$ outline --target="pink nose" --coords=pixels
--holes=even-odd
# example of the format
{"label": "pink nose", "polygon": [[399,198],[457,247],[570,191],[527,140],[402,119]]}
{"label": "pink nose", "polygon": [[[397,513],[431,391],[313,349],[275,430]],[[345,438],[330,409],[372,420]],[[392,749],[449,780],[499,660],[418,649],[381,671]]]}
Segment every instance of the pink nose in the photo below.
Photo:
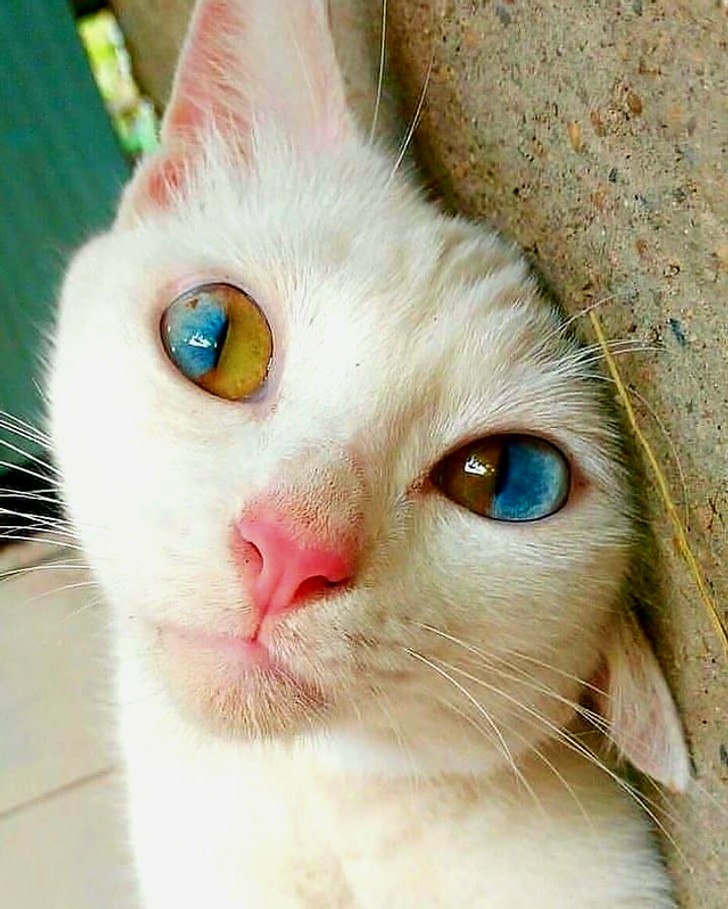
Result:
{"label": "pink nose", "polygon": [[248,564],[247,576],[254,604],[261,616],[290,610],[305,604],[312,596],[342,584],[350,578],[353,572],[353,554],[345,548],[323,543],[297,533],[286,519],[274,513],[265,512],[259,516],[248,517],[238,522],[238,530],[242,539],[253,546],[259,555],[259,564]]}

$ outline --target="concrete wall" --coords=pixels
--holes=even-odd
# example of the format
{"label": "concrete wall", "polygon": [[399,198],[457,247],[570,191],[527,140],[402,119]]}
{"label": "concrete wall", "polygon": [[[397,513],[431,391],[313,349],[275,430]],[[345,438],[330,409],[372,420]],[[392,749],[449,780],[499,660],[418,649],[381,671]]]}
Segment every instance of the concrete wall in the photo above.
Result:
{"label": "concrete wall", "polygon": [[[608,337],[638,339],[654,351],[619,357],[618,364],[640,427],[656,454],[710,598],[726,618],[728,505],[728,3],[710,0],[388,0],[388,55],[392,72],[401,85],[405,116],[412,116],[432,58],[426,106],[416,135],[415,154],[434,191],[452,208],[496,225],[525,248],[555,292],[572,313],[603,299],[596,311]],[[644,455],[646,497],[656,544],[646,555],[654,568],[647,593],[648,621],[680,707],[695,760],[696,780],[690,794],[665,800],[666,849],[684,909],[720,909],[728,902],[728,676],[725,652],[681,552],[676,531]],[[166,98],[174,56],[183,34],[190,0],[114,0],[133,46],[139,78],[160,103]],[[380,0],[330,0],[338,22],[363,9],[372,35],[377,35]],[[589,316],[581,319],[585,335],[594,339]]]}

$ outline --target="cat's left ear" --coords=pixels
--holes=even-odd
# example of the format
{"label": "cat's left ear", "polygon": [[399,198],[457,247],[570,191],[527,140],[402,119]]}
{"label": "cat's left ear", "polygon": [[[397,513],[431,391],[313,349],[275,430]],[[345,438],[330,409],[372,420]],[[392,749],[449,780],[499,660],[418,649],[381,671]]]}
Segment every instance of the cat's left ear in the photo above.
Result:
{"label": "cat's left ear", "polygon": [[296,148],[313,153],[341,143],[354,134],[353,121],[346,103],[344,84],[328,25],[326,0],[197,0],[176,72],[171,99],[163,119],[160,149],[138,169],[123,198],[119,221],[125,222],[146,211],[166,208],[182,192],[200,163],[206,139],[213,132],[244,159],[253,160],[257,152],[256,135],[272,125]]}
{"label": "cat's left ear", "polygon": [[617,617],[605,642],[602,667],[594,684],[596,705],[608,723],[607,735],[621,756],[638,769],[673,791],[682,792],[686,790],[691,778],[690,759],[677,710],[658,662],[647,638],[632,614],[625,612]]}

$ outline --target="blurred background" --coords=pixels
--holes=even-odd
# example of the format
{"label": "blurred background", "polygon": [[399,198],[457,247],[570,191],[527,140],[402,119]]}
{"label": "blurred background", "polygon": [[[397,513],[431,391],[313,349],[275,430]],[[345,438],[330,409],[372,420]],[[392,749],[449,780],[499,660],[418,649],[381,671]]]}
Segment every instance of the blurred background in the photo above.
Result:
{"label": "blurred background", "polygon": [[[142,94],[132,75],[131,63],[117,19],[106,4],[79,0],[69,7],[66,0],[4,0],[0,6],[0,241],[0,408],[37,424],[40,416],[37,363],[43,348],[43,328],[49,324],[51,308],[69,253],[109,220],[120,188],[129,175],[133,160],[156,143],[156,115],[151,101]],[[20,456],[9,448],[4,457],[14,461]]]}
{"label": "blurred background", "polygon": [[[653,537],[645,552],[649,580],[641,595],[646,623],[681,710],[696,767],[690,793],[673,797],[646,788],[662,815],[664,846],[683,909],[724,909],[728,890],[728,678],[723,632],[728,594],[728,4],[720,0],[389,0],[387,11],[387,102],[382,120],[396,148],[425,91],[413,151],[429,192],[446,208],[488,221],[521,245],[565,307],[574,315],[592,306],[607,337],[635,339],[651,350],[618,360],[619,377],[635,420],[634,448],[644,467],[646,513]],[[42,355],[58,284],[72,249],[107,223],[135,158],[154,146],[157,117],[167,98],[192,0],[115,0],[105,4],[59,0],[0,0],[0,409],[37,426],[41,418]],[[115,753],[110,743],[103,607],[69,538],[60,549],[36,541],[52,537],[54,502],[41,439],[3,430],[0,420],[0,516],[5,535],[28,536],[28,527],[16,512],[36,510],[44,530],[33,543],[0,550],[0,867],[0,905],[36,909],[90,909],[134,905],[123,841]],[[382,0],[329,0],[338,44],[348,68],[350,93],[368,122],[381,30]],[[595,325],[588,316],[577,318],[585,337],[593,342]],[[655,453],[658,477],[644,444]]]}
{"label": "blurred background", "polygon": [[154,106],[136,83],[129,54],[115,14],[104,2],[53,0],[1,0],[0,5],[0,905],[22,909],[84,909],[137,906],[123,835],[123,811],[110,711],[110,676],[105,610],[74,541],[58,521],[59,507],[44,435],[43,369],[60,281],[72,251],[111,221],[119,192],[138,157],[156,144],[157,118]]}

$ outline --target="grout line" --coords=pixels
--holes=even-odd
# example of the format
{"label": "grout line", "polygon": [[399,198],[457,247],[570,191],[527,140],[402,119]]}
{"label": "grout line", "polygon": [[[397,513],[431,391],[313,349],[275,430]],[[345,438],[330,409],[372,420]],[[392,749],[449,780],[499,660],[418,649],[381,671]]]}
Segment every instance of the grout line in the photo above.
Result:
{"label": "grout line", "polygon": [[119,769],[115,765],[111,766],[79,778],[50,791],[14,806],[0,813],[0,821],[4,821],[21,814],[30,809],[81,788],[87,784],[110,776]]}

